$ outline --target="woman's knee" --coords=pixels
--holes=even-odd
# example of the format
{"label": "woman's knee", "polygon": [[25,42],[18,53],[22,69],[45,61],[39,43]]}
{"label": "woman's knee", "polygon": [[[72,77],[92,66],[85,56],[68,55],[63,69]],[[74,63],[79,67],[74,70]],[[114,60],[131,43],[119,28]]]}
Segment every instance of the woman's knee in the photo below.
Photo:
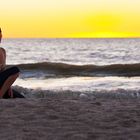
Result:
{"label": "woman's knee", "polygon": [[21,72],[20,71],[18,67],[16,66],[11,67],[10,69],[13,73],[14,74]]}
{"label": "woman's knee", "polygon": [[16,78],[19,77],[19,73],[17,73],[10,76]]}
{"label": "woman's knee", "polygon": [[20,73],[15,73],[17,74],[14,74],[8,77],[7,80],[10,81],[14,81],[18,78],[19,74]]}

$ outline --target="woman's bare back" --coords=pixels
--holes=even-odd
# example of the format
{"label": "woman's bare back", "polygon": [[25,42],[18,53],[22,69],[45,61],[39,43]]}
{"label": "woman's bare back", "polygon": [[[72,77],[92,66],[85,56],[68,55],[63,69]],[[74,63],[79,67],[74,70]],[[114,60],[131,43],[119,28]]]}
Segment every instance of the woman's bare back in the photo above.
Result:
{"label": "woman's bare back", "polygon": [[4,48],[0,48],[0,71],[4,69],[6,64],[6,52]]}

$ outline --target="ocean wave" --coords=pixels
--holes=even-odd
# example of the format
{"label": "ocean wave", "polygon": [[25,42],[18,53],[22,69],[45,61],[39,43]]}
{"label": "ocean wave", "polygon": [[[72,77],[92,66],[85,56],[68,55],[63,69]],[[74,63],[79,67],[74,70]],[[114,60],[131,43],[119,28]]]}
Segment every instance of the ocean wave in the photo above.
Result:
{"label": "ocean wave", "polygon": [[124,89],[108,90],[92,91],[80,91],[64,90],[43,90],[39,88],[37,89],[24,88],[20,86],[14,86],[13,89],[17,91],[23,95],[27,98],[47,98],[51,97],[58,98],[69,98],[85,100],[92,100],[97,98],[101,98],[116,99],[140,99],[140,90],[128,90]]}
{"label": "ocean wave", "polygon": [[140,63],[134,64],[119,64],[105,65],[101,66],[95,65],[74,65],[62,63],[44,62],[40,63],[36,63],[26,64],[20,64],[16,65],[22,70],[20,71],[41,71],[48,74],[52,75],[68,76],[140,76]]}

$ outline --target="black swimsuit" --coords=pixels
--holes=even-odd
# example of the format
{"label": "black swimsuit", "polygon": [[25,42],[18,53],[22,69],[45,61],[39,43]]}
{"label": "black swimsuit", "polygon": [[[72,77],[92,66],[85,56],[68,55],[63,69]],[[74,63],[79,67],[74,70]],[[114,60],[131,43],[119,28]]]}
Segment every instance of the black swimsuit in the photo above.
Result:
{"label": "black swimsuit", "polygon": [[[14,66],[14,67],[9,68],[1,72],[0,73],[0,87],[2,87],[5,81],[11,76],[21,71],[17,68],[19,67]],[[23,96],[19,93],[17,91],[13,90],[13,98],[24,98],[24,96]],[[8,90],[3,96],[3,98],[11,98],[9,94],[8,95]]]}

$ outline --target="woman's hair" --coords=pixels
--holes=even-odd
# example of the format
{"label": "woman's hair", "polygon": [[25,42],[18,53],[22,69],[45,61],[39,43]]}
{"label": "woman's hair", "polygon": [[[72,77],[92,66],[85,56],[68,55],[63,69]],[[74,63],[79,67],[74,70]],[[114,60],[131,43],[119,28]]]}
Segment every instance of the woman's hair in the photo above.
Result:
{"label": "woman's hair", "polygon": [[0,43],[1,41],[2,35],[2,31],[0,27]]}

